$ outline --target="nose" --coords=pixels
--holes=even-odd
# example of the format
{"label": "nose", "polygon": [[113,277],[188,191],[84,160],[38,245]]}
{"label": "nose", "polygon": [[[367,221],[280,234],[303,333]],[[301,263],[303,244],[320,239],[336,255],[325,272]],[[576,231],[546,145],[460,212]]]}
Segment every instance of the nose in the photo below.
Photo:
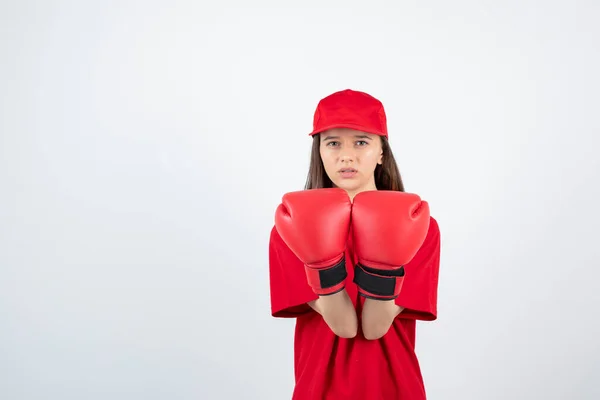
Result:
{"label": "nose", "polygon": [[346,163],[354,162],[355,160],[355,153],[354,149],[349,146],[343,148],[340,153],[340,161]]}

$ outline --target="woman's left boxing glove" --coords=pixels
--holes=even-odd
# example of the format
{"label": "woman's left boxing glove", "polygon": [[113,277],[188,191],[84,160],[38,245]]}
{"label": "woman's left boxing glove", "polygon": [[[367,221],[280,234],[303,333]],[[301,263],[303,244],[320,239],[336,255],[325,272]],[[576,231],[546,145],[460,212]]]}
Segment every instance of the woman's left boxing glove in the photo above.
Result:
{"label": "woman's left boxing glove", "polygon": [[430,220],[430,212],[428,203],[424,201],[416,194],[394,191],[373,190],[359,193],[354,197],[352,215],[352,226],[355,249],[359,263],[355,267],[355,276],[354,281],[357,285],[359,292],[363,297],[381,300],[393,300],[398,296],[401,290],[404,277],[404,270],[403,266],[413,258],[425,240],[428,231]]}

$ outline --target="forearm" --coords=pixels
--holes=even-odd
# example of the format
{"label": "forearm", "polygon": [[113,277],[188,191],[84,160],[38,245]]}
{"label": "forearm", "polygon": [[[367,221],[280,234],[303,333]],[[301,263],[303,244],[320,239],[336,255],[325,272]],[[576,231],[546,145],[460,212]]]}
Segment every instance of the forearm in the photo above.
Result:
{"label": "forearm", "polygon": [[394,300],[387,300],[385,301],[369,299],[365,299],[365,300],[362,312],[362,328],[365,338],[369,340],[375,340],[384,336],[390,328],[394,320],[403,310],[403,308],[395,304]]}
{"label": "forearm", "polygon": [[319,313],[330,328],[337,336],[344,338],[352,338],[357,335],[358,324],[358,320],[354,306],[345,289],[332,295],[321,296],[316,300],[309,302],[309,306]]}

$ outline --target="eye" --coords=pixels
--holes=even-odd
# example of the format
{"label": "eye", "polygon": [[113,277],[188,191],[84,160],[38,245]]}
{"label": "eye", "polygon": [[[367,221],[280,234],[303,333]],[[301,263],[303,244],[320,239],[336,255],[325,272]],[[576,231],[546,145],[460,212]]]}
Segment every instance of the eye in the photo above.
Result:
{"label": "eye", "polygon": [[363,146],[368,144],[368,142],[363,140],[361,140],[357,141],[357,144],[360,143],[362,143],[358,146]]}
{"label": "eye", "polygon": [[339,144],[339,142],[335,141],[331,141],[327,143],[326,146],[333,146]]}

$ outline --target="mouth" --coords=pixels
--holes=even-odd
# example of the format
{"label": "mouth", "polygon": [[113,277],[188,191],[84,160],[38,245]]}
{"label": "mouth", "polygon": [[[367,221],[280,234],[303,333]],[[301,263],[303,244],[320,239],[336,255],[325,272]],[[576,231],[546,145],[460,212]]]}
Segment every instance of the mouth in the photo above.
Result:
{"label": "mouth", "polygon": [[357,173],[358,172],[356,169],[352,168],[343,168],[339,170],[338,171],[342,178],[350,178],[354,177]]}

